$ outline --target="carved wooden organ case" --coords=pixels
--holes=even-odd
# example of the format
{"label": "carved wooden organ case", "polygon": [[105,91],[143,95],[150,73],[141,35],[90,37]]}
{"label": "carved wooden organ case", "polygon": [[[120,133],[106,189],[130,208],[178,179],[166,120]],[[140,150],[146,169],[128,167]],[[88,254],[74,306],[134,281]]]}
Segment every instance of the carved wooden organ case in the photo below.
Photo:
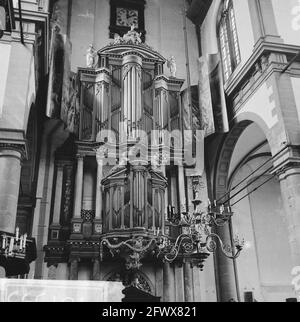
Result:
{"label": "carved wooden organ case", "polygon": [[[76,252],[79,257],[98,256],[98,242],[105,240],[109,243],[119,244],[136,236],[144,236],[148,241],[159,232],[169,235],[172,231],[166,222],[167,205],[174,204],[179,212],[180,204],[177,190],[178,185],[177,178],[178,169],[170,163],[169,167],[159,164],[163,158],[164,147],[169,147],[170,142],[165,141],[161,131],[182,131],[181,103],[180,96],[183,80],[164,75],[164,65],[166,61],[162,56],[144,44],[116,44],[105,47],[98,52],[98,64],[96,68],[78,68],[79,85],[78,89],[80,106],[78,137],[76,141],[76,153],[84,158],[93,158],[97,164],[97,182],[95,202],[89,209],[84,209],[83,204],[75,200],[78,187],[74,187],[74,208],[69,241],[69,252]],[[83,247],[82,253],[78,254],[78,240],[95,241],[94,245]],[[108,142],[105,133],[113,133]],[[93,215],[87,220],[84,216],[87,212]],[[76,209],[76,204],[80,205],[80,210]],[[124,258],[128,255],[124,248]],[[78,177],[78,164],[75,185]],[[106,256],[104,247],[102,256]],[[158,162],[152,162],[154,157]],[[111,149],[105,149],[108,145]],[[103,155],[99,156],[101,150]]]}

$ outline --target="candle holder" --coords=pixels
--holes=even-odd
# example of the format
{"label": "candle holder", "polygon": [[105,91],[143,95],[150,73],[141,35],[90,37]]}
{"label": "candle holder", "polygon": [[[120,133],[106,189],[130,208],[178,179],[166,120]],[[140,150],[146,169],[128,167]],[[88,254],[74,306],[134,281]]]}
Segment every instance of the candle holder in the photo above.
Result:
{"label": "candle holder", "polygon": [[25,259],[26,255],[27,241],[28,241],[27,234],[20,236],[19,232],[19,228],[17,228],[16,231],[15,235],[2,232],[0,234],[0,256],[7,258]]}
{"label": "candle holder", "polygon": [[196,257],[201,261],[195,264],[202,269],[203,265],[203,261],[208,257],[208,254],[213,253],[217,250],[219,244],[222,252],[226,258],[235,259],[239,256],[243,249],[245,244],[244,240],[240,241],[239,238],[235,238],[232,246],[223,243],[222,239],[216,234],[211,232],[213,227],[223,227],[229,223],[233,215],[231,208],[223,205],[218,205],[216,201],[212,205],[210,201],[208,203],[208,207],[206,212],[201,211],[199,206],[203,203],[199,198],[195,198],[192,202],[193,207],[193,211],[185,212],[181,214],[176,214],[174,211],[175,208],[171,206],[168,207],[168,220],[173,226],[177,226],[179,229],[179,235],[176,240],[173,240],[168,237],[162,237],[158,243],[158,256],[169,262],[172,262],[181,257],[190,258],[195,262]]}

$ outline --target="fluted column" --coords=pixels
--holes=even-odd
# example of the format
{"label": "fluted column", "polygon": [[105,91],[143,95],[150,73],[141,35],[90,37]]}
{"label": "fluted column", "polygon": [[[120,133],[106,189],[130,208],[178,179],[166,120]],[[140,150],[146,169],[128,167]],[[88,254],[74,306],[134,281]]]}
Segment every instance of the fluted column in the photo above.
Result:
{"label": "fluted column", "polygon": [[97,158],[97,178],[96,199],[96,208],[94,224],[94,232],[95,237],[102,234],[103,222],[102,213],[103,215],[103,191],[102,187],[103,171],[103,165],[102,160]]}
{"label": "fluted column", "polygon": [[184,167],[182,166],[178,166],[178,174],[179,190],[180,208],[180,212],[185,212],[186,210],[186,197],[185,178]]}
{"label": "fluted column", "polygon": [[77,170],[76,174],[75,191],[75,196],[74,205],[73,218],[80,218],[81,216],[82,203],[83,185],[83,177],[84,161],[84,157],[80,155],[78,155],[77,158]]}
{"label": "fluted column", "polygon": [[84,160],[84,158],[82,155],[78,155],[77,158],[77,162],[76,179],[75,183],[74,204],[73,212],[72,227],[72,232],[71,239],[83,238],[82,237],[82,225],[83,221],[81,217],[82,204],[83,192]]}
{"label": "fluted column", "polygon": [[61,205],[62,198],[63,180],[63,174],[64,168],[63,164],[58,162],[57,165],[57,170],[55,194],[54,210],[53,214],[52,227],[53,225],[57,226],[60,226]]}
{"label": "fluted column", "polygon": [[16,221],[19,192],[21,171],[22,147],[12,145],[0,144],[0,212],[0,231],[11,233],[15,233],[15,227]]}
{"label": "fluted column", "polygon": [[103,205],[102,198],[102,187],[103,171],[103,167],[102,162],[99,162],[98,160],[97,173],[97,187],[96,194],[97,192],[96,199],[96,214],[95,218],[98,220],[101,220],[102,218]]}

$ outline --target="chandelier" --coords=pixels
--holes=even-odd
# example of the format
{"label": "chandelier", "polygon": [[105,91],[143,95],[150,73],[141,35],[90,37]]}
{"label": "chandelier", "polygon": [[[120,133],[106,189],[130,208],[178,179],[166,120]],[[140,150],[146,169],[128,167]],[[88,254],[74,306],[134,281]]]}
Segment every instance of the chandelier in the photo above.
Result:
{"label": "chandelier", "polygon": [[[167,213],[167,225],[176,229],[179,233],[177,238],[171,238],[169,230],[168,232],[157,229],[150,231],[143,229],[133,232],[130,238],[124,239],[121,235],[117,236],[108,236],[101,239],[100,248],[100,260],[103,261],[104,257],[104,246],[108,249],[112,257],[118,256],[123,256],[126,261],[126,270],[138,270],[142,265],[141,261],[145,256],[150,254],[158,259],[170,263],[177,261],[189,262],[192,267],[197,267],[203,269],[205,260],[220,247],[223,254],[228,258],[233,260],[238,258],[242,251],[244,246],[244,240],[240,241],[239,237],[235,237],[230,245],[224,243],[217,233],[213,232],[219,227],[224,227],[228,225],[233,215],[231,208],[220,205],[215,201],[211,204],[208,200],[208,206],[205,212],[200,210],[200,206],[202,202],[198,197],[198,193],[195,193],[195,198],[192,202],[193,206],[191,211],[186,211],[183,206],[181,213],[175,213],[175,207],[169,206]],[[193,191],[197,191],[194,184]]]}
{"label": "chandelier", "polygon": [[194,198],[192,201],[192,205],[187,212],[185,205],[182,205],[182,210],[179,214],[175,212],[175,207],[169,206],[167,219],[170,225],[179,229],[179,235],[174,241],[168,236],[161,236],[158,240],[158,245],[159,251],[158,256],[162,257],[165,261],[172,263],[179,257],[190,259],[192,265],[196,264],[199,268],[203,269],[203,262],[210,254],[215,252],[219,246],[224,256],[233,260],[237,259],[240,255],[243,249],[245,242],[244,240],[240,241],[238,235],[232,240],[231,244],[225,244],[216,232],[217,228],[224,227],[230,223],[233,213],[230,206],[225,207],[223,204],[219,204],[214,200],[213,205],[209,199],[206,211],[200,208],[202,203],[200,196],[200,190],[203,188],[201,182],[201,177],[195,176],[191,178],[191,188]]}
{"label": "chandelier", "polygon": [[227,226],[233,215],[230,206],[225,209],[224,205],[218,205],[215,201],[213,206],[209,200],[208,205],[207,212],[203,212],[199,210],[200,203],[202,203],[200,199],[194,199],[192,202],[194,206],[194,211],[188,212],[184,212],[181,214],[175,214],[175,208],[170,206],[168,208],[168,222],[174,227],[178,227],[180,234],[174,242],[168,237],[162,235],[158,243],[159,247],[159,256],[161,256],[167,261],[171,263],[177,259],[179,255],[183,255],[186,257],[193,256],[199,259],[199,267],[201,267],[202,263],[201,259],[205,259],[210,253],[214,253],[219,245],[222,252],[226,257],[233,260],[238,258],[244,246],[244,240],[241,241],[237,235],[234,239],[232,245],[224,244],[218,234],[212,232],[214,228]]}
{"label": "chandelier", "polygon": [[26,255],[27,241],[27,234],[20,236],[19,229],[20,228],[17,228],[15,234],[10,234],[2,232],[0,232],[0,256],[5,258],[8,259],[25,259]]}

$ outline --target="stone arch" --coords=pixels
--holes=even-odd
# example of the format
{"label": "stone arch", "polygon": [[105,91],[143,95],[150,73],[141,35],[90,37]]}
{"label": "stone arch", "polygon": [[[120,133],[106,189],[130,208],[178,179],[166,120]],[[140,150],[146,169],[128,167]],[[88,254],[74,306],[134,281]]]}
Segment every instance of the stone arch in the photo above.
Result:
{"label": "stone arch", "polygon": [[230,132],[226,137],[221,147],[218,160],[217,160],[214,177],[213,188],[213,193],[215,198],[218,199],[226,194],[227,190],[228,176],[231,159],[235,148],[238,141],[240,137],[245,130],[252,122],[250,120],[246,120],[239,123],[235,126],[233,128]]}
{"label": "stone arch", "polygon": [[213,190],[214,196],[218,199],[226,193],[228,186],[228,178],[230,162],[237,143],[239,139],[248,126],[254,123],[261,129],[265,136],[270,149],[273,156],[279,151],[278,143],[282,148],[287,142],[281,142],[279,143],[274,141],[275,136],[261,117],[255,113],[249,112],[242,112],[237,116],[235,120],[236,124],[226,136],[222,144],[218,153],[219,157],[217,161],[214,173],[213,184]]}
{"label": "stone arch", "polygon": [[[274,126],[274,128],[269,128],[269,127],[265,121],[257,114],[253,112],[241,112],[236,116],[235,121],[239,123],[245,122],[246,121],[250,121],[257,124],[264,133],[269,144],[272,154],[274,154],[280,150],[288,141],[288,139],[286,135],[286,133],[285,132],[283,137],[282,135],[282,131],[281,130],[281,135],[275,135],[276,130]],[[282,142],[278,142],[278,138],[282,138]]]}
{"label": "stone arch", "polygon": [[[240,113],[235,120],[236,124],[232,128],[230,132],[225,136],[219,148],[218,157],[215,163],[215,167],[213,177],[213,190],[214,198],[220,202],[224,202],[228,199],[231,182],[230,172],[234,173],[235,169],[245,163],[249,156],[257,157],[256,152],[264,150],[258,157],[270,158],[275,155],[278,151],[275,144],[272,140],[272,136],[275,137],[274,133],[274,129],[269,129],[267,125],[263,122],[257,114],[248,112],[249,113]],[[239,280],[237,263],[224,258],[219,250],[217,250],[216,257],[217,287],[218,291],[218,295],[221,301],[227,301],[231,298],[236,298],[236,296],[241,299],[241,290],[239,287]],[[242,159],[237,164],[233,164],[234,153],[236,152],[239,141],[247,128],[255,124],[261,131],[261,136],[258,137],[265,142],[255,140],[252,143],[257,143],[257,147],[253,148],[254,144],[250,149],[251,144],[243,152]],[[218,233],[222,240],[226,243],[230,244],[234,236],[233,227],[234,223],[232,221],[227,228],[219,228]],[[263,161],[258,163],[263,166]],[[236,198],[243,197],[242,194]]]}

